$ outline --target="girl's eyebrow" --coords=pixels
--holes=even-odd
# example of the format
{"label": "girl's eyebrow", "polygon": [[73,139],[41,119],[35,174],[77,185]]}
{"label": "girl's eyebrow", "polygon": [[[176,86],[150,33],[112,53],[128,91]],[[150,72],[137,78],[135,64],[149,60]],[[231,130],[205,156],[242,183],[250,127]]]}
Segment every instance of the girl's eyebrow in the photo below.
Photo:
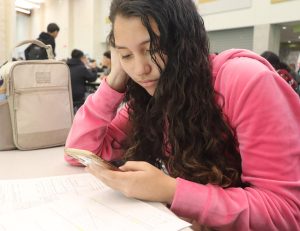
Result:
{"label": "girl's eyebrow", "polygon": [[[148,39],[144,41],[139,44],[139,45],[143,45],[149,43],[150,43],[150,39]],[[115,48],[118,49],[129,49],[127,47],[115,45]]]}

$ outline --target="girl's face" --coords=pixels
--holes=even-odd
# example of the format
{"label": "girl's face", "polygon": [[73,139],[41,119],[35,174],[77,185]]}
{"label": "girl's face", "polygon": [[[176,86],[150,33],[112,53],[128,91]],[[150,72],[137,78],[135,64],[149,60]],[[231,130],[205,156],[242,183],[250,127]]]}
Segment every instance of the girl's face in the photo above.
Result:
{"label": "girl's face", "polygon": [[[136,17],[125,17],[118,15],[115,20],[114,27],[114,33],[115,43],[116,49],[119,55],[121,65],[124,70],[134,81],[145,89],[149,94],[153,96],[159,80],[160,76],[160,72],[158,67],[152,60],[150,54],[150,38],[149,34],[147,30],[142,23],[140,18]],[[153,31],[159,36],[159,31],[157,25],[154,20],[150,20],[151,26]],[[164,70],[164,62],[157,53],[155,55],[159,65]]]}

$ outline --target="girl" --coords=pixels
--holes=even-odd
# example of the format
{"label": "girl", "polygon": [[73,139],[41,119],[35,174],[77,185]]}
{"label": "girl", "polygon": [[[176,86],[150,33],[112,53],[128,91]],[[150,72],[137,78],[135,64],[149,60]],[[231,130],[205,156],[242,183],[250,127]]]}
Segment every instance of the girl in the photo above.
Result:
{"label": "girl", "polygon": [[[122,159],[127,162],[118,168],[123,171],[113,171],[97,165],[90,165],[87,170],[113,188],[120,191],[127,196],[144,200],[164,202],[170,205],[170,209],[180,216],[195,220],[201,225],[220,230],[300,230],[300,103],[299,98],[282,78],[278,76],[270,64],[260,56],[245,50],[229,50],[217,55],[209,55],[208,41],[203,22],[192,0],[112,0],[110,15],[112,29],[109,39],[112,48],[112,70],[95,94],[89,97],[77,113],[66,144],[67,147],[85,149],[93,152],[105,159],[113,161]],[[75,160],[65,156],[69,163],[77,165]],[[118,111],[122,99],[127,103]]]}

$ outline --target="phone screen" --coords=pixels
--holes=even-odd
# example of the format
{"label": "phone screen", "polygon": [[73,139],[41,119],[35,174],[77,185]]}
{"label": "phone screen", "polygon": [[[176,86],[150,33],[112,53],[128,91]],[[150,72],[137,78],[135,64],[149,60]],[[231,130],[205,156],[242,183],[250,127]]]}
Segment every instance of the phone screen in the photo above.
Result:
{"label": "phone screen", "polygon": [[74,158],[84,165],[87,166],[92,163],[94,163],[105,167],[112,170],[121,171],[120,169],[115,166],[111,163],[101,158],[95,154],[89,151],[85,150],[78,149],[72,148],[65,148],[64,150],[66,154],[73,158]]}

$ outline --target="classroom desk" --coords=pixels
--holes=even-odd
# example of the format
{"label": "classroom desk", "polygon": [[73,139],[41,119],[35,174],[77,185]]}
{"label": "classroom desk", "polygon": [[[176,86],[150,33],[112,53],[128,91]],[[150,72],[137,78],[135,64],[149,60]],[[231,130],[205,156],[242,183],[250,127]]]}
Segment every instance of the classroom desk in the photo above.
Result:
{"label": "classroom desk", "polygon": [[[0,151],[0,179],[16,179],[33,178],[42,177],[63,175],[84,173],[85,171],[83,167],[79,167],[71,166],[67,163],[65,161],[63,157],[63,147],[57,147],[53,148],[43,149],[28,151],[13,150],[9,151]],[[157,203],[148,203],[160,209],[169,213],[173,213],[167,209],[164,205]],[[186,228],[181,231],[188,231],[193,230],[189,228]]]}
{"label": "classroom desk", "polygon": [[90,82],[86,81],[85,85],[88,86],[95,87],[93,88],[98,88],[101,83],[101,80],[99,76],[94,82]]}
{"label": "classroom desk", "polygon": [[84,173],[85,171],[83,167],[75,167],[70,165],[64,161],[63,154],[63,147],[54,147],[56,148],[43,149],[28,151],[13,150],[9,151],[0,151],[0,179],[12,179],[31,178],[51,176],[71,174]]}

